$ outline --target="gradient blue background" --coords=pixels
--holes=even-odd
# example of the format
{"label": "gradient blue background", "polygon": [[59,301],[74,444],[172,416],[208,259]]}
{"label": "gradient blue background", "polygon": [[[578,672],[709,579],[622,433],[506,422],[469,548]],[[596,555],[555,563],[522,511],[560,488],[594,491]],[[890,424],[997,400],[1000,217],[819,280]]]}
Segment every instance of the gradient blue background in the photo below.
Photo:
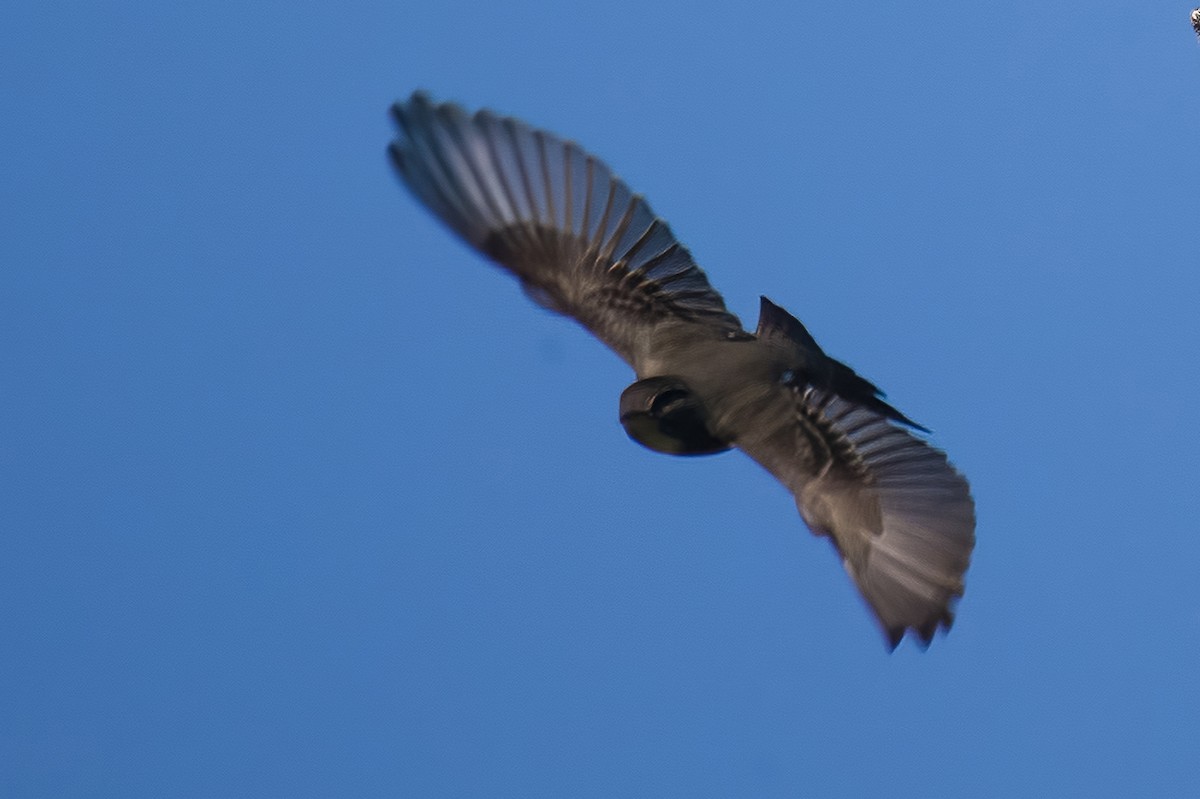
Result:
{"label": "gradient blue background", "polygon": [[[18,3],[0,12],[0,788],[2,796],[1200,796],[1200,475],[1195,401],[1200,388],[1200,48],[1180,2],[812,3],[784,13],[773,4],[519,3]],[[973,481],[979,544],[955,630],[925,653],[907,642],[892,656],[826,543],[805,532],[785,491],[741,454],[673,460],[630,444],[615,419],[628,368],[580,329],[531,305],[512,280],[470,253],[410,200],[385,163],[389,102],[416,89],[514,114],[575,139],[603,157],[667,218],[747,325],[763,292],[801,317],[825,347],[886,389]]]}

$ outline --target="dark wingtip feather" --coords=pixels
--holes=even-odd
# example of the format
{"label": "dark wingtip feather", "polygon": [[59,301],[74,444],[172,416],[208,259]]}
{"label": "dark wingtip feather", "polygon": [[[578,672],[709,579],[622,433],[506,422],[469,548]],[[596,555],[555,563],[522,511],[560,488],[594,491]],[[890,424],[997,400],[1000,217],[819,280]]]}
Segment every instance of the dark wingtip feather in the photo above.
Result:
{"label": "dark wingtip feather", "polygon": [[888,649],[889,653],[894,652],[903,638],[905,633],[905,628],[901,627],[895,627],[884,630],[887,641],[885,645]]}
{"label": "dark wingtip feather", "polygon": [[399,126],[405,136],[409,136],[411,128],[410,121],[420,113],[427,112],[435,106],[430,95],[423,90],[417,90],[411,94],[407,100],[397,100],[390,106],[390,115]]}
{"label": "dark wingtip feather", "polygon": [[387,146],[387,153],[394,167],[403,172],[405,165],[404,156],[404,152],[399,142],[393,141]]}
{"label": "dark wingtip feather", "polygon": [[[916,642],[924,652],[932,643],[935,636],[939,630],[949,633],[954,621],[954,613],[948,609],[944,614],[932,619],[918,627],[911,628],[916,634],[915,638]],[[894,642],[891,648],[895,648]]]}
{"label": "dark wingtip feather", "polygon": [[412,93],[407,101],[398,101],[394,104],[394,108],[404,107],[419,106],[429,107],[434,105],[431,95],[426,90],[418,89]]}

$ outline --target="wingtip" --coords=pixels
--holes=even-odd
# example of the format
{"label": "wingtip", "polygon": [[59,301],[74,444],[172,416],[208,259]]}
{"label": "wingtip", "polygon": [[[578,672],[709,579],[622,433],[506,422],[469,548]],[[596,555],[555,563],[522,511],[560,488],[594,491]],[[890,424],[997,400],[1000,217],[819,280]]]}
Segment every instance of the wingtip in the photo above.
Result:
{"label": "wingtip", "polygon": [[940,629],[945,634],[949,632],[954,622],[954,612],[948,608],[943,614],[919,626],[908,627],[904,626],[895,626],[884,628],[885,646],[889,653],[893,653],[910,630],[914,633],[912,637],[917,646],[923,651],[927,651]]}
{"label": "wingtip", "polygon": [[419,120],[423,114],[428,114],[435,104],[430,94],[425,89],[417,89],[410,94],[408,98],[394,101],[389,108],[389,114],[399,129],[399,137],[391,142],[388,147],[388,154],[394,166],[403,172],[405,164],[406,143],[412,139],[414,121]]}
{"label": "wingtip", "polygon": [[401,172],[404,172],[405,162],[404,150],[399,141],[393,141],[386,147],[387,156],[395,168]]}
{"label": "wingtip", "polygon": [[409,128],[409,120],[420,110],[431,108],[434,104],[431,95],[425,90],[417,89],[406,99],[393,101],[389,109],[389,114],[402,130],[407,132]]}
{"label": "wingtip", "polygon": [[431,94],[426,89],[416,89],[411,93],[406,101],[396,103],[396,105],[404,105],[409,106],[416,105],[429,106],[434,104]]}
{"label": "wingtip", "polygon": [[905,628],[889,628],[884,631],[886,640],[885,646],[890,654],[894,652],[903,638],[905,633]]}

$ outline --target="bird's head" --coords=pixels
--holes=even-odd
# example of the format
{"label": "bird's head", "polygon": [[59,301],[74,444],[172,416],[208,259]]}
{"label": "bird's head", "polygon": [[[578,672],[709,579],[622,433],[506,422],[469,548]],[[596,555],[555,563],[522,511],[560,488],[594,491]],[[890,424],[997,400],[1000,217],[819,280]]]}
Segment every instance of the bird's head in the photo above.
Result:
{"label": "bird's head", "polygon": [[622,393],[620,403],[620,420],[630,438],[654,451],[678,455],[699,455],[720,453],[731,448],[731,444],[714,436],[707,426],[707,414],[702,404],[686,383],[677,377],[663,376],[649,378],[635,382]]}

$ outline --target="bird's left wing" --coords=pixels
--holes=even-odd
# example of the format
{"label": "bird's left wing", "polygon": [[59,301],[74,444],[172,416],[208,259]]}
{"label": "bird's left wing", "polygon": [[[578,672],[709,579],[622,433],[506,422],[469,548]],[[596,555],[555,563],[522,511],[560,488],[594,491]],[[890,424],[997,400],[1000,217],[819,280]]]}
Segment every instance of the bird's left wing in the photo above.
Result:
{"label": "bird's left wing", "polygon": [[769,434],[738,441],[738,446],[791,489],[802,517],[813,532],[831,538],[851,577],[879,621],[891,647],[895,648],[907,630],[914,630],[926,646],[939,628],[949,629],[953,621],[953,605],[963,592],[963,579],[975,541],[975,514],[969,484],[940,451],[905,429],[879,409],[812,385],[794,384],[777,388],[788,395],[778,405],[788,410],[790,420],[778,413]]}
{"label": "bird's left wing", "polygon": [[415,196],[467,242],[518,277],[532,298],[553,310],[575,318],[635,367],[639,341],[659,322],[675,320],[694,322],[741,335],[741,324],[664,222],[600,161],[572,142],[486,110],[470,115],[454,103],[436,104],[420,91],[391,109],[401,134],[389,149],[396,170]]}

